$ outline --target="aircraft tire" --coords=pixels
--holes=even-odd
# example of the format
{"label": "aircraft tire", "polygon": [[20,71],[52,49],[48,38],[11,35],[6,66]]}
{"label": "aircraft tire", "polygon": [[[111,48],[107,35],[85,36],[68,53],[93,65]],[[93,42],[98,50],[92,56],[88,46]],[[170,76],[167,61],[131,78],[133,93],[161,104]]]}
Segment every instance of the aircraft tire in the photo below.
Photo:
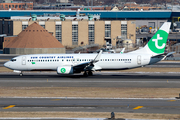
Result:
{"label": "aircraft tire", "polygon": [[23,74],[21,73],[18,75],[23,76]]}
{"label": "aircraft tire", "polygon": [[87,77],[88,75],[86,71],[83,73],[83,76]]}
{"label": "aircraft tire", "polygon": [[89,71],[88,74],[89,76],[93,76],[93,75],[92,71]]}

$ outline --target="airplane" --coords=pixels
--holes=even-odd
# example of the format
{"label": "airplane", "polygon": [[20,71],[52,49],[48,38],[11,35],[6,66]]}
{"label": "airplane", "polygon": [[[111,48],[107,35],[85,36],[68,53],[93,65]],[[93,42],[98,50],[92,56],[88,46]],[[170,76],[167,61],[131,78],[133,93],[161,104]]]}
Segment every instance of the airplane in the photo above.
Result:
{"label": "airplane", "polygon": [[150,65],[160,61],[165,57],[165,48],[168,36],[171,23],[172,22],[165,22],[161,27],[154,35],[147,44],[143,48],[130,52],[121,54],[117,53],[111,54],[102,54],[102,49],[99,53],[89,54],[39,54],[23,55],[12,58],[12,59],[4,64],[4,66],[8,68],[20,73],[19,75],[22,76],[22,72],[25,71],[57,71],[57,74],[66,74],[66,75],[84,72],[83,75],[88,76],[89,74],[89,76],[93,75],[93,71],[112,70],[119,70],[130,69],[140,67],[147,65]]}

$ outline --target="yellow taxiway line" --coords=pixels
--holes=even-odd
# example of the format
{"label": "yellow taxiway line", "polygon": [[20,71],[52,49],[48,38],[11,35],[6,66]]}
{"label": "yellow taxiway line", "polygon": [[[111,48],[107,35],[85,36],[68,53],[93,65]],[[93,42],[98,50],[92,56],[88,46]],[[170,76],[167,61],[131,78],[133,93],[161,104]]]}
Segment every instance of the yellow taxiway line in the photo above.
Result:
{"label": "yellow taxiway line", "polygon": [[144,106],[138,106],[134,108],[132,109],[139,109],[143,107]]}
{"label": "yellow taxiway line", "polygon": [[7,107],[6,107],[2,109],[7,109],[15,107],[15,105],[10,105]]}

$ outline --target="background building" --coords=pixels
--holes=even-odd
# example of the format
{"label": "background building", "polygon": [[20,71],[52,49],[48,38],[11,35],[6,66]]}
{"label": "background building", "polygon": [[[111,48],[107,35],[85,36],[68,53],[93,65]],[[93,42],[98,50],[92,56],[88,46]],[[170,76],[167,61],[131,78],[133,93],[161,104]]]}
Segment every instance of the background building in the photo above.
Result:
{"label": "background building", "polygon": [[33,2],[6,2],[4,3],[0,3],[0,10],[33,10]]}
{"label": "background building", "polygon": [[3,52],[6,54],[31,54],[54,53],[65,53],[65,49],[63,45],[59,42],[57,40],[55,37],[41,26],[35,22],[32,23],[32,24],[25,29],[20,32],[17,36],[8,36],[4,37],[4,42],[3,44],[4,48]]}
{"label": "background building", "polygon": [[[50,20],[52,19],[44,20],[37,20],[36,22],[51,33],[60,43],[64,46],[73,48],[78,46],[87,45],[97,44],[101,46],[106,45],[106,43],[113,44],[111,45],[116,46],[119,42],[120,41],[124,39],[131,39],[133,43],[135,43],[136,35],[136,28],[135,21],[125,21],[115,20],[109,21],[111,20],[105,21],[100,21],[102,20],[96,21],[90,21],[86,20],[78,21],[68,20],[64,21],[60,21],[60,19],[56,19]],[[29,20],[23,20],[15,19],[13,20],[8,20],[0,21],[0,25],[2,26],[2,29],[0,29],[0,33],[2,34],[9,33],[9,35],[17,35],[23,30],[34,22],[35,21]]]}

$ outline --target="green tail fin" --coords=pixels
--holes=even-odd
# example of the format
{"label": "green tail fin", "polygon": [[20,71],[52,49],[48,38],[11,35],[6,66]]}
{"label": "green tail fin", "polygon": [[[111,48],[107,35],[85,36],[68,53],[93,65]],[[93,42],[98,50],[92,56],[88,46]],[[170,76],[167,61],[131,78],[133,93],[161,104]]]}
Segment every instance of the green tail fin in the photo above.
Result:
{"label": "green tail fin", "polygon": [[169,22],[165,22],[162,26],[155,34],[148,43],[145,47],[148,47],[150,51],[156,54],[160,54],[164,53],[165,49],[168,36],[171,23]]}

